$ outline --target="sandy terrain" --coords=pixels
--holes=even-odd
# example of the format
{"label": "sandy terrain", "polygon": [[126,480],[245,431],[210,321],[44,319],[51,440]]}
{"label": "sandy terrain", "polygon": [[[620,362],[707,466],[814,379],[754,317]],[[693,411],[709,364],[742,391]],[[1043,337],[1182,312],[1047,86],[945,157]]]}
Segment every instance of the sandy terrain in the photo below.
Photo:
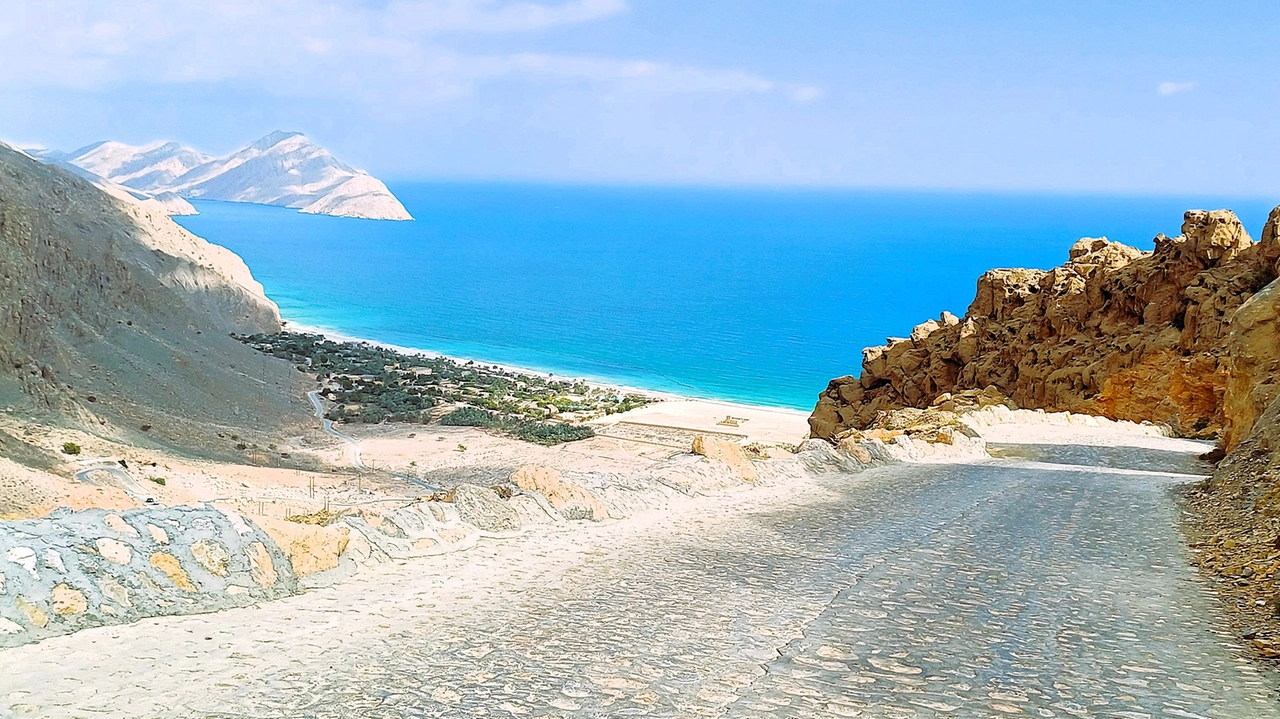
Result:
{"label": "sandy terrain", "polygon": [[[549,448],[468,428],[398,424],[371,426],[346,424],[341,430],[361,440],[362,459],[371,468],[418,477],[441,485],[463,480],[482,483],[488,478],[498,482],[520,466],[535,464],[566,471],[627,472],[638,470],[687,450],[696,434],[719,433],[741,443],[782,444],[789,447],[802,442],[808,432],[807,415],[799,411],[756,407],[711,401],[686,399],[666,401],[592,422],[599,436]],[[737,426],[718,424],[727,417],[738,419]],[[327,460],[337,463],[338,454],[324,454]],[[785,454],[785,450],[773,449],[774,454]]]}
{"label": "sandy terrain", "polygon": [[[394,478],[393,474],[410,476],[441,487],[463,482],[486,485],[505,481],[514,470],[531,463],[569,472],[631,473],[687,451],[695,435],[708,432],[723,434],[743,443],[795,445],[808,433],[805,413],[709,401],[674,399],[593,422],[599,435],[589,440],[547,447],[499,436],[472,428],[401,424],[340,426],[341,431],[360,439],[363,461],[372,471],[358,472],[351,466],[348,445],[322,433],[317,419],[313,430],[262,451],[258,465],[203,460],[153,448],[144,448],[80,431],[30,424],[10,415],[0,416],[0,428],[40,448],[63,463],[46,472],[0,463],[0,515],[11,517],[41,516],[59,506],[120,508],[142,505],[104,471],[81,476],[90,482],[76,480],[75,474],[91,467],[126,463],[129,476],[161,505],[216,502],[251,516],[281,517],[329,508],[394,506],[395,501],[429,494],[429,488]],[[315,464],[318,472],[276,466],[281,451],[302,464]],[[61,454],[63,442],[74,442],[83,448],[79,456]],[[739,418],[737,427],[718,424],[727,417]],[[785,455],[785,450],[771,449],[774,456]]]}
{"label": "sandy terrain", "polygon": [[745,441],[766,444],[797,444],[809,435],[808,413],[797,410],[753,406],[709,400],[683,399],[672,399],[593,422],[601,433],[606,433],[620,423],[631,423],[679,428],[701,433],[711,432],[742,436]]}

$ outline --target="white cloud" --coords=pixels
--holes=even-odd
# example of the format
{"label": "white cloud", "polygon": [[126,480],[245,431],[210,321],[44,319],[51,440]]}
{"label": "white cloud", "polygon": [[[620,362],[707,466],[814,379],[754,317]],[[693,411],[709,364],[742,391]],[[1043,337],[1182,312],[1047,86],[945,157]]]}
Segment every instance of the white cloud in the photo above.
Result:
{"label": "white cloud", "polygon": [[804,103],[811,102],[822,98],[827,94],[824,88],[813,86],[800,86],[792,89],[790,95],[793,100],[797,102]]}
{"label": "white cloud", "polygon": [[520,71],[542,75],[581,78],[604,82],[615,82],[656,91],[671,92],[767,92],[774,88],[774,82],[747,72],[714,70],[639,60],[621,60],[593,57],[534,54],[520,54],[508,57],[490,58],[495,74]]}
{"label": "white cloud", "polygon": [[1193,89],[1197,85],[1193,82],[1177,82],[1167,81],[1160,83],[1157,87],[1157,92],[1163,96],[1169,96]]}
{"label": "white cloud", "polygon": [[477,83],[508,76],[597,83],[606,91],[682,93],[765,93],[778,89],[802,103],[822,96],[819,88],[783,86],[749,72],[677,65],[640,58],[631,59],[539,53],[470,53],[455,48],[467,46],[466,35],[533,33],[553,26],[589,23],[627,11],[626,0],[367,0],[358,3],[333,0],[121,0],[107,4],[94,0],[64,0],[54,3],[20,2],[16,11],[4,11],[7,0],[0,0],[0,16],[7,16],[23,29],[0,42],[0,86],[98,91],[120,85],[156,85],[194,83],[233,83],[278,96],[352,100],[389,110],[423,105],[470,93]]}
{"label": "white cloud", "polygon": [[178,82],[270,77],[314,70],[306,58],[320,55],[355,64],[377,58],[396,69],[409,70],[397,52],[411,60],[415,54],[427,54],[448,39],[468,34],[530,33],[554,26],[587,23],[626,11],[626,0],[549,0],[542,2],[499,0],[396,0],[361,2],[333,0],[212,0],[122,0],[106,3],[95,0],[64,0],[49,2],[0,0],[0,16],[6,17],[5,29],[20,28],[0,44],[0,85],[91,88],[122,82]]}

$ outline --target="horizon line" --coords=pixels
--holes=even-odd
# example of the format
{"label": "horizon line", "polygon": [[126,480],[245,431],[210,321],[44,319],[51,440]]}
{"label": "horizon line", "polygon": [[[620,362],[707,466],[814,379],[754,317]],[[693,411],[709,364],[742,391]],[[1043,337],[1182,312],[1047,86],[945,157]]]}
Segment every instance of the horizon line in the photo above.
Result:
{"label": "horizon line", "polygon": [[1186,199],[1194,195],[1226,199],[1270,201],[1280,207],[1280,189],[1266,193],[1235,193],[1228,190],[1163,190],[1055,188],[1012,188],[997,186],[966,187],[942,185],[821,184],[798,182],[741,181],[735,182],[712,181],[708,182],[654,179],[588,178],[566,178],[492,175],[414,176],[393,175],[374,175],[387,184],[523,185],[528,186],[636,189],[777,191],[918,193],[990,195],[1059,196],[1134,198]]}

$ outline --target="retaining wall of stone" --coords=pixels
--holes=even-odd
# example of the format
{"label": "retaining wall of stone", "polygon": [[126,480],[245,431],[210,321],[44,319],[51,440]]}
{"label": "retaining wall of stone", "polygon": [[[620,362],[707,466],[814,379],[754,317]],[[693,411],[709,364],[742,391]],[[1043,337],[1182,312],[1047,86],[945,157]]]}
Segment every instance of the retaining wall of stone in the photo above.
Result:
{"label": "retaining wall of stone", "polygon": [[91,627],[131,622],[145,617],[210,612],[298,593],[298,583],[287,557],[261,529],[237,514],[207,506],[138,509],[129,511],[91,510],[59,510],[42,519],[0,521],[0,647],[15,646]]}

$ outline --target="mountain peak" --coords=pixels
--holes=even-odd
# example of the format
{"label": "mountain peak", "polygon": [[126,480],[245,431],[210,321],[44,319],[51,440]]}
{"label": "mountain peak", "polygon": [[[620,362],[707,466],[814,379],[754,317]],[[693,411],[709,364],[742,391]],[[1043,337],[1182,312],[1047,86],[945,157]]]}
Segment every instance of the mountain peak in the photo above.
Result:
{"label": "mountain peak", "polygon": [[308,144],[312,143],[300,132],[289,132],[276,130],[254,142],[249,147],[256,150],[266,150],[286,140],[297,137],[300,138]]}

